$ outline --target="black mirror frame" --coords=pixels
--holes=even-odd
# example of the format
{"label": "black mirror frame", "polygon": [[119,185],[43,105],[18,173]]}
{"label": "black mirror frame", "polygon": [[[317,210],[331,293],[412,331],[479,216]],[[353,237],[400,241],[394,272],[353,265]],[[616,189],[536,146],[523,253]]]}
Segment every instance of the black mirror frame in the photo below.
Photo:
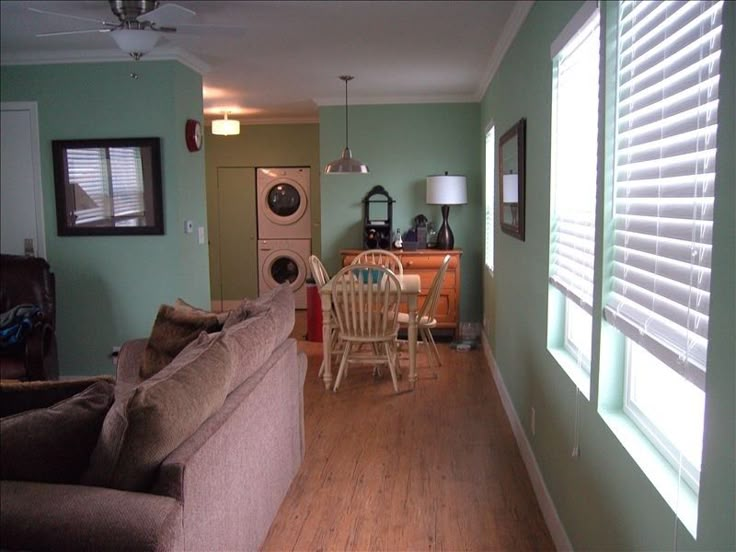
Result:
{"label": "black mirror frame", "polygon": [[[59,236],[104,236],[127,235],[164,235],[163,196],[163,189],[160,138],[112,138],[106,139],[52,140],[53,163],[56,201],[57,231]],[[68,210],[66,188],[68,181],[68,175],[66,171],[65,153],[66,149],[91,148],[106,148],[108,147],[131,147],[150,148],[151,154],[151,174],[145,179],[144,186],[151,186],[151,198],[153,214],[153,223],[143,226],[73,226],[67,223],[66,214]]]}
{"label": "black mirror frame", "polygon": [[[497,151],[498,165],[498,175],[499,221],[502,231],[523,241],[525,240],[525,206],[526,188],[525,184],[526,170],[525,166],[526,132],[526,119],[522,118],[500,137]],[[503,215],[503,178],[504,174],[503,159],[502,153],[504,144],[513,141],[511,140],[516,139],[518,162],[518,203],[517,224],[515,225],[504,222]]]}

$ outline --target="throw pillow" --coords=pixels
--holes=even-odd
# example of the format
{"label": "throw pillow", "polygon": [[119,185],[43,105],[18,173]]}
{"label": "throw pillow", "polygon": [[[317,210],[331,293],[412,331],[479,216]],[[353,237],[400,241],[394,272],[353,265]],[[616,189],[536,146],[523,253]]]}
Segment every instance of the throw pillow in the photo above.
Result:
{"label": "throw pillow", "polygon": [[154,482],[157,469],[163,460],[198,429],[203,422],[220,409],[226,397],[231,377],[231,363],[220,334],[213,336],[202,333],[197,341],[187,348],[162,371],[116,399],[106,418],[88,470],[82,478],[82,483],[134,491],[147,491]]}
{"label": "throw pillow", "polygon": [[147,379],[160,371],[172,361],[179,353],[203,331],[209,333],[218,331],[223,327],[214,313],[208,313],[203,310],[203,314],[187,309],[178,309],[168,305],[161,305],[153,325],[152,331],[144,351],[144,356],[140,374],[141,379]]}
{"label": "throw pillow", "polygon": [[201,315],[212,315],[216,316],[220,325],[223,325],[227,319],[231,311],[217,312],[204,310],[189,304],[182,299],[181,298],[177,298],[174,304],[174,308],[177,309],[187,310],[195,313]]}
{"label": "throw pillow", "polygon": [[108,381],[100,381],[88,387],[83,391],[50,407],[26,411],[0,419],[0,478],[4,480],[18,480],[57,483],[77,483],[87,467],[105,417],[113,401],[114,385]]}

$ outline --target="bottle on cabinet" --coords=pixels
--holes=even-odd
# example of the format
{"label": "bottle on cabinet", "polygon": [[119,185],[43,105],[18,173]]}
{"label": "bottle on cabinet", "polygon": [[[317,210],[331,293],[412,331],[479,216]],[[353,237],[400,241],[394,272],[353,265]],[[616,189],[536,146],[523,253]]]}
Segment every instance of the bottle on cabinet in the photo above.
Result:
{"label": "bottle on cabinet", "polygon": [[402,249],[403,245],[403,242],[401,233],[400,229],[397,228],[396,233],[395,231],[394,238],[392,244],[394,249]]}

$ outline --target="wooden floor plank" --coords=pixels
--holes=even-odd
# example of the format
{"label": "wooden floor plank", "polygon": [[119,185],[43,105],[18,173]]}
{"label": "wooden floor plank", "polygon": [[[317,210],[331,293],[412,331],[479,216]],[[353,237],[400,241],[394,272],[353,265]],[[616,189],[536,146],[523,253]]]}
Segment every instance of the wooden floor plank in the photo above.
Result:
{"label": "wooden floor plank", "polygon": [[[325,390],[317,375],[321,360],[321,344],[301,341],[298,347],[307,354],[309,362],[305,391],[306,456],[302,465],[272,525],[262,549],[275,551],[300,550],[554,550],[553,546],[484,357],[481,351],[457,352],[439,343],[443,366],[436,371],[428,368],[424,355],[419,355],[417,387],[411,392],[394,395],[390,377],[374,378],[369,367],[354,366],[336,393]],[[423,379],[434,371],[438,373],[438,379]],[[403,390],[409,385],[405,377],[399,382]]]}

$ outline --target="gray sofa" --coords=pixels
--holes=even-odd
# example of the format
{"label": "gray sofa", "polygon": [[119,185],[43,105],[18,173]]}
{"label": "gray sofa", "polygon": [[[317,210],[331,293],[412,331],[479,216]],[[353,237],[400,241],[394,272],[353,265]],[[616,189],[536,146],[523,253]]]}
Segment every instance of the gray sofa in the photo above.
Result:
{"label": "gray sofa", "polygon": [[[262,543],[304,456],[303,389],[306,366],[306,357],[297,351],[296,342],[288,337],[294,322],[293,296],[282,288],[256,305],[255,315],[221,333],[227,349],[227,359],[234,367],[224,404],[163,460],[156,472],[153,485],[144,492],[94,486],[11,481],[2,481],[0,492],[0,549],[187,550],[256,550]],[[120,353],[115,393],[138,384],[145,339],[126,342]]]}

